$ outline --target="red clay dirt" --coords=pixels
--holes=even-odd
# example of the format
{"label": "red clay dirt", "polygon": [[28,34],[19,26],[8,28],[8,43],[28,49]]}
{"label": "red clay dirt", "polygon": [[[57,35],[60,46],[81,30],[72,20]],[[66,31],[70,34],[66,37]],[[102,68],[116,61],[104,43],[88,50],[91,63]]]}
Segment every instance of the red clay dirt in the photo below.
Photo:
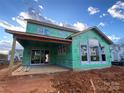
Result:
{"label": "red clay dirt", "polygon": [[31,75],[23,76],[11,76],[0,79],[0,93],[124,93],[124,67],[120,67],[114,66],[113,67],[104,69],[91,70],[85,71],[72,71],[49,74]]}
{"label": "red clay dirt", "polygon": [[56,88],[57,91],[60,91],[60,93],[124,93],[124,67],[111,67],[111,68],[92,70],[87,71],[73,72],[72,71],[68,72],[58,73],[58,74],[54,76],[53,83],[53,87]]}
{"label": "red clay dirt", "polygon": [[8,64],[0,64],[0,70],[8,67]]}
{"label": "red clay dirt", "polygon": [[30,75],[26,76],[19,76],[9,77],[0,81],[1,82],[0,85],[0,93],[49,93],[47,92],[52,91],[55,90],[51,87],[51,83],[50,81],[52,77],[49,75]]}

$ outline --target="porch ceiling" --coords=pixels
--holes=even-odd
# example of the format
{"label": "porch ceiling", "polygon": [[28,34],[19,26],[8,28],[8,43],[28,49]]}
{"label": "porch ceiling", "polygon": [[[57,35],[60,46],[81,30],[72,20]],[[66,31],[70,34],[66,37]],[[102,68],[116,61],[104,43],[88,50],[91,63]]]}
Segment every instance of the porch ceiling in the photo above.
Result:
{"label": "porch ceiling", "polygon": [[6,29],[5,31],[8,33],[13,34],[13,36],[15,36],[18,41],[18,39],[21,40],[30,40],[34,41],[47,42],[55,43],[66,44],[71,44],[72,40],[67,39],[59,38],[48,36],[41,35],[28,33],[24,32],[16,31]]}

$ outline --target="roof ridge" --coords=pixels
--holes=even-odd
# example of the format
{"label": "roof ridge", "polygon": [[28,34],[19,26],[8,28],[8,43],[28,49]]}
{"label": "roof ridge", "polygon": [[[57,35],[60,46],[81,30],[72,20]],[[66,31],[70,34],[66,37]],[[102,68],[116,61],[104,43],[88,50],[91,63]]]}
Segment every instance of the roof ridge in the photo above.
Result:
{"label": "roof ridge", "polygon": [[71,32],[76,33],[80,31],[76,29],[63,26],[59,26],[59,25],[47,22],[43,21],[36,20],[32,19],[23,19],[30,23],[33,23],[46,26],[51,27],[62,30]]}

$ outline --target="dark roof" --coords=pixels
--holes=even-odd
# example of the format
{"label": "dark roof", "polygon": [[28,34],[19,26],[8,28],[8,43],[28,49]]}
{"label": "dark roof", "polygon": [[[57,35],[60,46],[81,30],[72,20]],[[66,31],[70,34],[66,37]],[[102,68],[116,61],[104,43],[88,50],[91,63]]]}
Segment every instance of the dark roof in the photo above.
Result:
{"label": "dark roof", "polygon": [[91,30],[95,31],[97,33],[103,38],[110,44],[114,43],[101,31],[98,27],[94,26],[93,27],[89,27],[89,28],[79,32],[71,35],[68,37],[66,38],[71,38],[83,33],[84,33]]}
{"label": "dark roof", "polygon": [[51,27],[53,28],[62,30],[74,33],[80,32],[77,30],[72,28],[61,26],[55,24],[42,21],[40,21],[32,19],[25,19],[28,23],[32,23],[44,26]]}
{"label": "dark roof", "polygon": [[13,37],[14,35],[17,39],[30,40],[38,41],[49,42],[56,43],[69,44],[73,41],[69,39],[60,38],[49,36],[40,35],[36,34],[33,34],[26,32],[17,31],[5,29],[6,32],[12,34],[13,34]]}

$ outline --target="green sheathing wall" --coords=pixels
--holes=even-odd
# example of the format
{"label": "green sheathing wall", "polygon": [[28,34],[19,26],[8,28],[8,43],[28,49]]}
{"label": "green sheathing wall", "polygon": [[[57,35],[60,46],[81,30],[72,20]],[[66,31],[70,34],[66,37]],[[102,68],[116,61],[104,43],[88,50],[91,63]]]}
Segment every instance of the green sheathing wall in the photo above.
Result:
{"label": "green sheathing wall", "polygon": [[23,58],[22,65],[29,65],[30,64],[29,59],[30,61],[30,56],[27,55],[30,55],[30,51],[28,47],[25,47],[23,53]]}
{"label": "green sheathing wall", "polygon": [[23,59],[23,63],[22,61],[23,65],[30,65],[31,54],[31,50],[34,49],[48,49],[50,53],[49,56],[49,60],[50,60],[49,64],[52,64],[66,67],[71,68],[72,68],[72,57],[71,52],[72,54],[71,49],[71,45],[67,46],[67,50],[65,54],[58,55],[57,50],[58,47],[61,46],[62,46],[62,44],[48,43],[39,42],[29,41],[25,41],[25,43],[23,43],[24,49],[23,56],[24,54]]}
{"label": "green sheathing wall", "polygon": [[[54,61],[57,65],[69,68],[72,68],[72,45],[66,45],[66,52],[62,53],[63,54],[58,54],[56,50],[56,52],[55,55],[56,53],[55,57],[55,60]],[[60,46],[61,46],[63,45],[61,45],[56,46],[56,49]]]}
{"label": "green sheathing wall", "polygon": [[31,54],[31,50],[34,49],[44,49],[49,50],[50,54],[49,55],[49,60],[50,60],[49,64],[55,64],[55,60],[54,62],[55,58],[55,53],[56,49],[55,48],[56,44],[52,43],[43,43],[31,41],[26,41],[25,45],[23,45],[24,47],[23,57],[23,61],[22,64],[25,65],[30,65]]}
{"label": "green sheathing wall", "polygon": [[63,31],[56,29],[48,27],[45,27],[40,25],[29,23],[27,24],[27,28],[26,32],[35,34],[39,34],[44,35],[56,37],[65,38],[72,34],[72,32]]}
{"label": "green sheathing wall", "polygon": [[[93,31],[88,31],[84,33],[83,33],[72,38],[73,42],[72,40],[72,50],[73,64],[73,69],[86,69],[99,68],[104,67],[111,66],[110,53],[109,44],[95,32]],[[101,45],[105,47],[106,58],[106,62],[104,63],[99,62],[95,63],[92,62],[88,63],[81,63],[80,54],[80,43],[85,44],[87,44],[87,42],[90,38],[91,40],[93,38],[97,39],[100,43]]]}

